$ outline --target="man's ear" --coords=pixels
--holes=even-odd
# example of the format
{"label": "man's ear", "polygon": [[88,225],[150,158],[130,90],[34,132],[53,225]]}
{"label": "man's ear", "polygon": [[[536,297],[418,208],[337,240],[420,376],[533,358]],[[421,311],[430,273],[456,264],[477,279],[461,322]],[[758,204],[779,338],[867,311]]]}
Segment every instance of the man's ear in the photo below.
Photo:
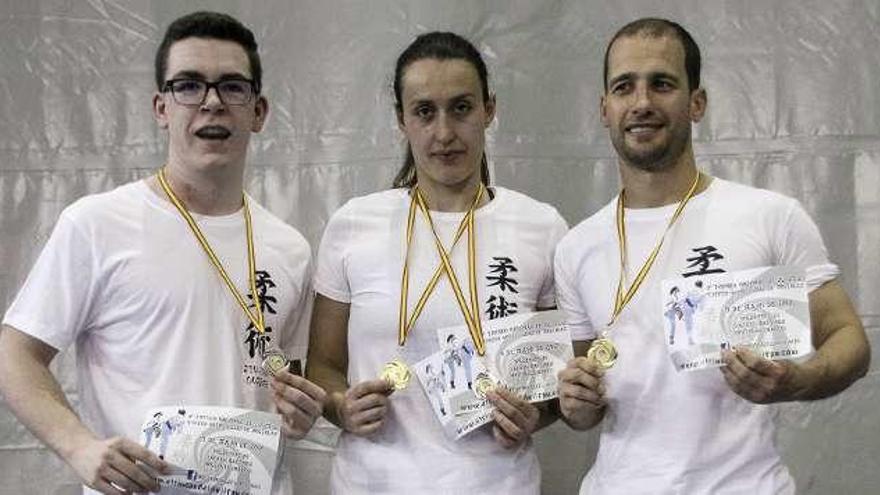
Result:
{"label": "man's ear", "polygon": [[609,128],[609,123],[607,118],[606,107],[606,99],[604,95],[600,99],[600,120],[604,127]]}
{"label": "man's ear", "polygon": [[153,114],[158,126],[162,129],[167,129],[169,125],[169,117],[167,111],[167,107],[164,93],[155,92],[153,97],[152,104]]}
{"label": "man's ear", "polygon": [[269,108],[267,97],[260,95],[255,104],[255,111],[253,123],[251,128],[251,132],[258,133],[262,130],[268,116]]}
{"label": "man's ear", "polygon": [[706,111],[708,100],[707,92],[701,87],[690,94],[690,109],[689,111],[692,122],[697,123],[702,119]]}

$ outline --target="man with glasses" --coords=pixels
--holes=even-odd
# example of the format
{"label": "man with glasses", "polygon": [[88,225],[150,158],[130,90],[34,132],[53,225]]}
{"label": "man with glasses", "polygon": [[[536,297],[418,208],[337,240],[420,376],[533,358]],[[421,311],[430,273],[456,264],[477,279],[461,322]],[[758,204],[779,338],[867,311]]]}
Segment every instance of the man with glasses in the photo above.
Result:
{"label": "man with glasses", "polygon": [[[301,439],[321,413],[324,390],[285,369],[285,357],[303,353],[309,299],[310,249],[304,237],[243,194],[243,175],[250,134],[262,130],[269,106],[261,91],[261,65],[252,31],[227,15],[199,11],[176,20],[169,27],[155,57],[157,91],[152,100],[158,126],[168,131],[168,157],[153,177],[85,198],[66,208],[30,274],[4,318],[0,342],[0,389],[11,409],[31,431],[70,464],[88,487],[103,493],[158,491],[157,473],[168,472],[169,465],[140,444],[145,416],[152,407],[214,405],[281,412],[285,434]],[[48,366],[56,354],[75,342],[81,417],[74,413]],[[290,493],[292,482],[282,465],[272,493]]]}

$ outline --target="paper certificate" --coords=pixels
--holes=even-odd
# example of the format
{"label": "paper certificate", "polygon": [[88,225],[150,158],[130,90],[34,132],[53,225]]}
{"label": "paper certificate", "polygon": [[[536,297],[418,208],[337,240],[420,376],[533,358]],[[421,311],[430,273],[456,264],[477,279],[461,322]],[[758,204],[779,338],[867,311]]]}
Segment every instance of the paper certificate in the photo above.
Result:
{"label": "paper certificate", "polygon": [[457,439],[491,420],[492,405],[485,399],[485,386],[501,385],[531,402],[539,402],[557,397],[557,374],[573,356],[570,334],[561,311],[530,312],[482,322],[486,351],[484,358],[477,355],[466,326],[447,327],[437,331],[438,342],[441,350],[415,364],[414,370],[437,417],[447,431]]}
{"label": "paper certificate", "polygon": [[665,280],[662,285],[662,316],[665,338],[671,358],[677,370],[693,370],[721,366],[721,350],[745,345],[767,359],[794,358],[809,354],[812,350],[810,321],[804,269],[780,266],[754,269],[696,277]]}
{"label": "paper certificate", "polygon": [[188,494],[267,495],[271,494],[272,482],[281,452],[281,419],[280,415],[243,409],[223,407],[161,407],[150,410],[142,427],[143,445],[158,455],[171,465],[171,474],[159,477],[161,493]]}

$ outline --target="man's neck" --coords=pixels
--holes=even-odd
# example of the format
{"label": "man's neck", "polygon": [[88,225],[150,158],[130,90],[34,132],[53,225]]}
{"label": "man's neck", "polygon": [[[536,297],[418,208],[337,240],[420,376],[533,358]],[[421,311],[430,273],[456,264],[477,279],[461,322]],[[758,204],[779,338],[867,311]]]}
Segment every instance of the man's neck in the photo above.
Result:
{"label": "man's neck", "polygon": [[[477,182],[464,184],[457,186],[441,186],[428,182],[419,184],[418,186],[430,210],[444,212],[461,212],[468,211],[472,205],[481,182]],[[482,206],[489,202],[489,195],[485,190],[477,207]]]}
{"label": "man's neck", "polygon": [[[204,215],[215,216],[227,215],[238,211],[242,206],[243,173],[241,167],[227,167],[209,172],[205,172],[175,165],[170,161],[165,167],[165,177],[172,191],[190,212]],[[162,189],[157,177],[153,176],[148,179],[148,184],[155,193],[165,200],[170,200]]]}
{"label": "man's neck", "polygon": [[[646,171],[621,162],[620,167],[621,180],[625,194],[625,207],[630,208],[650,208],[663,206],[679,202],[690,188],[698,171],[697,171],[692,155],[687,159],[683,159],[673,166],[661,171]],[[698,184],[694,194],[698,194],[706,189],[711,181],[711,177],[703,176]]]}

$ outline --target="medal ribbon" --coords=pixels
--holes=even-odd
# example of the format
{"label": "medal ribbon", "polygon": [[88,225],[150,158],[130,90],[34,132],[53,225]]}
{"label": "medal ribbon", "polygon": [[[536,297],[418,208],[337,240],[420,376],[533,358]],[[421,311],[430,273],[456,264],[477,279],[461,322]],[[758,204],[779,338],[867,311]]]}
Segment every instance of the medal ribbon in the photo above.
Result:
{"label": "medal ribbon", "polygon": [[243,211],[245,223],[248,258],[248,264],[249,286],[255,307],[253,313],[249,308],[243,296],[237,289],[192,216],[170,187],[165,176],[165,170],[163,166],[157,174],[160,185],[172,203],[184,219],[221,277],[241,308],[245,312],[257,331],[261,334],[265,332],[264,318],[258,293],[256,288],[255,257],[251,216],[246,197],[242,191]]}
{"label": "medal ribbon", "polygon": [[646,278],[658,254],[669,231],[681,215],[686,205],[694,195],[701,175],[698,170],[689,189],[679,203],[677,208],[668,223],[658,242],[643,264],[628,290],[624,291],[626,272],[626,242],[624,200],[625,191],[622,189],[618,197],[616,215],[617,234],[619,247],[620,269],[619,280],[616,293],[614,310],[608,326],[610,327],[616,320],[624,308],[631,300]]}
{"label": "medal ribbon", "polygon": [[[479,356],[485,354],[477,295],[475,252],[475,211],[484,191],[484,186],[480,183],[475,199],[459,225],[450,250],[452,250],[464,232],[468,232],[468,268],[470,296],[470,308],[464,297],[458,280],[449,258],[449,252],[443,246],[434,226],[432,218],[424,198],[417,186],[413,188],[407,223],[406,238],[406,250],[401,285],[398,342],[402,346],[443,273],[447,275]],[[422,212],[432,232],[438,254],[441,260],[431,279],[423,291],[411,316],[407,318],[408,306],[409,253],[411,245],[417,207]]]}

